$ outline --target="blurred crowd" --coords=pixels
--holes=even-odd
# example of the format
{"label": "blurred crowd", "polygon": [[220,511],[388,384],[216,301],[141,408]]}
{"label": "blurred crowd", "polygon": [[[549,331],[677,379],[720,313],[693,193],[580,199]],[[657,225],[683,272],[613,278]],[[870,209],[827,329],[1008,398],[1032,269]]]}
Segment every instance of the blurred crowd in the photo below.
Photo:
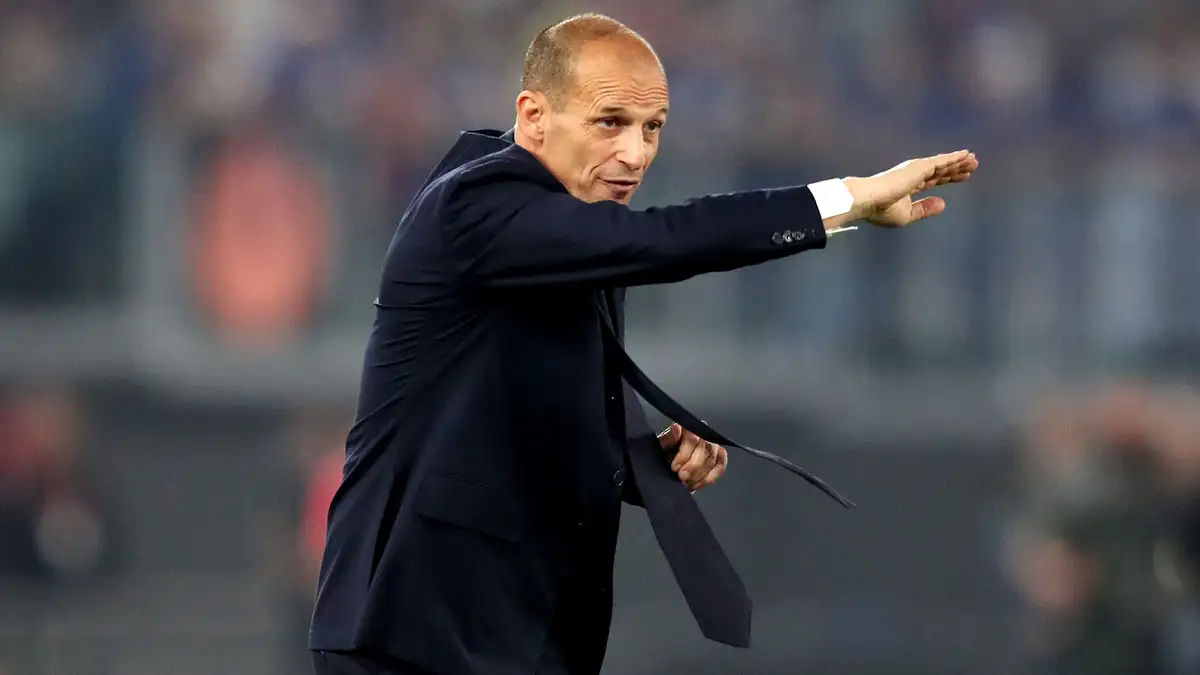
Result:
{"label": "blurred crowd", "polygon": [[[285,344],[343,320],[359,333],[370,324],[345,308],[368,307],[383,250],[413,190],[460,129],[510,125],[524,47],[540,27],[576,11],[607,11],[645,34],[659,52],[671,80],[672,111],[662,153],[639,202],[657,203],[705,192],[793,183],[884,167],[907,155],[970,146],[987,169],[938,225],[897,238],[868,235],[797,266],[773,264],[724,276],[714,285],[669,289],[671,302],[633,306],[633,324],[658,328],[681,319],[687,337],[726,336],[746,350],[773,339],[831,352],[858,348],[873,361],[921,354],[942,367],[1010,359],[1041,368],[1163,365],[1194,370],[1200,361],[1200,222],[1200,142],[1200,4],[1190,0],[595,0],[8,0],[0,3],[0,319],[98,307],[120,317],[137,298],[183,288],[166,303],[195,311],[187,329],[258,348]],[[1025,672],[1052,675],[1171,675],[1200,672],[1200,399],[1186,391],[1136,384],[1052,399],[1031,419],[1006,562],[1029,612]],[[15,386],[0,396],[0,583],[75,585],[119,566],[121,522],[92,474],[87,412],[69,387]],[[272,568],[293,618],[284,651],[299,658],[328,502],[340,476],[342,416],[306,414],[286,438]]]}
{"label": "blurred crowd", "polygon": [[1024,647],[1032,662],[1019,672],[1064,675],[1073,673],[1163,675],[1194,673],[1200,668],[1200,397],[1189,389],[1157,388],[1141,383],[1125,383],[1075,396],[1056,397],[1043,405],[1030,420],[1027,441],[1020,457],[1022,485],[1011,538],[1009,570],[1031,614]]}
{"label": "blurred crowd", "polygon": [[31,584],[73,584],[94,579],[115,562],[116,538],[106,493],[89,468],[86,426],[77,401],[69,390],[38,387],[28,387],[0,393],[0,578],[21,580]]}
{"label": "blurred crowd", "polygon": [[[577,10],[607,10],[643,32],[658,49],[671,79],[673,110],[662,155],[641,200],[650,204],[710,191],[788,183],[878,168],[912,154],[969,145],[986,161],[988,174],[937,228],[899,244],[892,238],[860,238],[851,252],[830,252],[834,265],[773,265],[723,277],[732,295],[716,309],[718,333],[789,340],[801,329],[807,343],[843,350],[859,344],[875,355],[888,345],[997,358],[1069,359],[1074,355],[1162,348],[1200,336],[1200,311],[1175,289],[1200,282],[1193,263],[1200,198],[1187,181],[1200,157],[1194,140],[1200,125],[1200,7],[1186,0],[1095,0],[1083,11],[1069,0],[870,0],[865,2],[668,0],[638,1],[495,0],[395,2],[384,0],[266,0],[195,3],[178,0],[25,0],[0,5],[0,276],[0,307],[122,301],[148,285],[179,281],[138,276],[141,257],[153,257],[192,290],[184,297],[218,330],[244,341],[277,343],[307,331],[366,293],[392,228],[431,162],[461,128],[510,125],[523,49],[538,27]],[[184,226],[187,256],[138,237]],[[831,293],[798,305],[789,289],[821,277]],[[712,291],[702,289],[671,304],[673,312]]]}
{"label": "blurred crowd", "polygon": [[[119,569],[122,551],[121,519],[114,511],[110,493],[94,472],[86,417],[79,401],[70,388],[33,385],[0,390],[0,597],[7,598],[2,619],[8,619],[23,606],[11,594],[16,587],[40,596],[43,601],[26,609],[25,623],[33,623],[32,611],[53,606],[59,592],[80,592]],[[30,646],[11,645],[12,638],[0,627],[0,675],[11,675],[6,665],[10,658],[24,657],[9,650],[32,651]]]}

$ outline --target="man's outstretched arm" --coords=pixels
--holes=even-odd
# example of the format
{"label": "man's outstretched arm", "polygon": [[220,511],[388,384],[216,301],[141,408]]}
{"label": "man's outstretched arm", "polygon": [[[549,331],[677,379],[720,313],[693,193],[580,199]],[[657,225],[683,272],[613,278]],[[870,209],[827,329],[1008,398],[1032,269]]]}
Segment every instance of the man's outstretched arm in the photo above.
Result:
{"label": "man's outstretched arm", "polygon": [[899,227],[943,212],[946,204],[936,196],[914,201],[911,196],[933,187],[966,180],[979,165],[972,153],[960,152],[909,161],[871,177],[840,179],[847,198],[844,212],[823,217],[813,191],[817,185],[737,192],[703,197],[668,207],[635,210],[614,202],[585,202],[528,179],[519,170],[480,170],[475,178],[469,175],[447,193],[445,238],[463,277],[482,287],[501,288],[579,285],[597,287],[628,286],[676,282],[700,274],[730,270],[780,258],[825,245],[827,232],[860,220],[884,227]]}

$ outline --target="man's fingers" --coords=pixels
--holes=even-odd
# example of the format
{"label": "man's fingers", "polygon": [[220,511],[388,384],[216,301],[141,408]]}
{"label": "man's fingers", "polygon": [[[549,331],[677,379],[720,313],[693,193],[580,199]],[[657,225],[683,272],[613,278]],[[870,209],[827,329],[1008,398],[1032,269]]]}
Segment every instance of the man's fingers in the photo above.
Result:
{"label": "man's fingers", "polygon": [[671,468],[673,472],[678,473],[697,451],[699,445],[704,442],[691,432],[684,431],[677,451],[672,461]]}
{"label": "man's fingers", "polygon": [[953,178],[968,176],[978,168],[978,161],[972,153],[969,156],[953,164],[940,168],[936,174],[939,179],[946,178],[955,179]]}
{"label": "man's fingers", "polygon": [[960,167],[967,167],[974,157],[974,154],[967,150],[961,150],[956,152],[943,154],[927,158],[921,163],[922,168],[933,175],[938,175],[956,171]]}
{"label": "man's fingers", "polygon": [[960,175],[968,175],[977,169],[979,165],[978,160],[973,153],[968,153],[966,157],[947,165],[940,170],[938,174],[951,176]]}
{"label": "man's fingers", "polygon": [[661,447],[665,449],[669,449],[673,448],[680,443],[683,431],[681,425],[674,423],[658,435]]}
{"label": "man's fingers", "polygon": [[968,150],[964,149],[953,152],[941,154],[933,157],[935,166],[942,168],[952,166],[968,159],[973,154]]}
{"label": "man's fingers", "polygon": [[969,178],[979,167],[978,160],[973,153],[967,159],[955,166],[951,174],[951,182],[960,182]]}
{"label": "man's fingers", "polygon": [[695,489],[696,484],[716,465],[717,445],[701,440],[690,458],[677,472],[681,481]]}
{"label": "man's fingers", "polygon": [[911,206],[911,222],[938,215],[945,210],[945,201],[938,197],[929,197],[913,202]]}
{"label": "man's fingers", "polygon": [[959,183],[968,180],[973,174],[970,172],[962,172],[946,176],[939,180],[939,185],[954,183]]}
{"label": "man's fingers", "polygon": [[692,489],[695,490],[706,488],[712,485],[725,473],[728,463],[728,453],[726,449],[722,447],[716,447],[716,460],[713,467],[698,481]]}
{"label": "man's fingers", "polygon": [[957,173],[953,174],[946,174],[937,176],[921,185],[916,192],[918,192],[948,184],[962,182],[970,178],[971,173]]}
{"label": "man's fingers", "polygon": [[[724,448],[703,440],[694,433],[684,430],[678,424],[674,424],[658,436],[664,448],[677,446],[670,468],[690,490],[694,491],[712,484],[721,476],[728,461],[728,453]],[[677,439],[677,444],[667,443],[673,439]]]}
{"label": "man's fingers", "polygon": [[972,156],[970,150],[960,150],[954,152],[907,160],[893,167],[892,171],[909,170],[922,174],[931,173],[945,167],[951,166]]}
{"label": "man's fingers", "polygon": [[883,173],[862,180],[866,187],[859,189],[866,195],[863,202],[872,211],[867,217],[868,222],[884,227],[901,227],[911,222],[940,214],[946,205],[940,200],[928,200],[912,201],[915,195],[935,187],[968,180],[979,164],[974,154],[967,149],[954,152],[906,161]]}
{"label": "man's fingers", "polygon": [[978,167],[978,161],[974,154],[968,151],[960,151],[924,159],[924,172],[913,190],[914,194],[943,185],[961,182],[967,180]]}

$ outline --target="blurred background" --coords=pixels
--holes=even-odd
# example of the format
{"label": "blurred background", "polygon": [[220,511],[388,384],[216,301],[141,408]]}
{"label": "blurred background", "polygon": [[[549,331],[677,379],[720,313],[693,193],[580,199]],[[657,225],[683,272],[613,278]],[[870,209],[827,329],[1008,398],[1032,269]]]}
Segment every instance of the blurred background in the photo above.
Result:
{"label": "blurred background", "polygon": [[1200,402],[1192,390],[1200,363],[1200,4],[1184,0],[612,0],[587,3],[499,0],[7,0],[0,2],[0,672],[4,675],[267,675],[310,672],[304,640],[327,503],[335,488],[382,256],[394,226],[423,175],[463,128],[510,126],[523,51],[537,29],[580,10],[609,11],[656,45],[671,79],[673,113],[640,206],[701,194],[880,171],[907,157],[969,147],[982,158],[982,173],[950,195],[947,215],[904,233],[859,230],[800,258],[630,293],[630,350],[659,382],[728,433],[806,464],[861,504],[848,513],[788,476],[734,455],[730,475],[700,499],[756,600],[755,649],[741,653],[703,642],[640,513],[630,509],[623,524],[608,674],[715,673],[1158,675],[1200,671]]}

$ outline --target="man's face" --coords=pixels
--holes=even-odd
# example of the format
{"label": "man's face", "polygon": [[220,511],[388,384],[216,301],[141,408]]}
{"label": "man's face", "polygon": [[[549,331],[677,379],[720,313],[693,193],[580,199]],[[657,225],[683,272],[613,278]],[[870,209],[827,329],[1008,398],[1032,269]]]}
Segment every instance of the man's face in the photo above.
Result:
{"label": "man's face", "polygon": [[668,96],[666,78],[657,61],[642,44],[630,41],[606,41],[584,46],[575,57],[573,85],[560,110],[546,111],[543,142],[538,155],[545,165],[578,198],[588,202],[610,200],[627,204],[641,183],[658,150],[660,131],[667,118]]}

